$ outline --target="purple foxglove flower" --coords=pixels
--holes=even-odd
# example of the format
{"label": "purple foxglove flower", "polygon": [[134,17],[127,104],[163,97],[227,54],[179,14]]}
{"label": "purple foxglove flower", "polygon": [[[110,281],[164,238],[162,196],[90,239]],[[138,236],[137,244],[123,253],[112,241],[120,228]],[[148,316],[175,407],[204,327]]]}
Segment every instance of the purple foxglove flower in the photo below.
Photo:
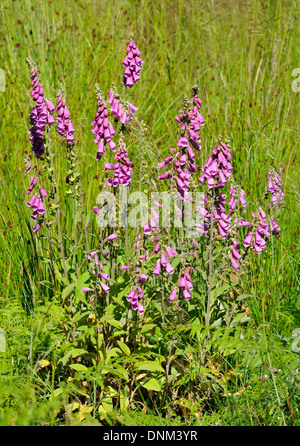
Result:
{"label": "purple foxglove flower", "polygon": [[240,202],[243,207],[245,207],[247,204],[245,200],[245,193],[242,189],[239,197],[240,201]]}
{"label": "purple foxglove flower", "polygon": [[100,277],[105,280],[108,281],[110,278],[111,277],[107,274],[100,272],[98,275],[98,277]]}
{"label": "purple foxglove flower", "polygon": [[31,69],[31,82],[32,88],[31,95],[36,104],[31,110],[29,119],[32,126],[28,132],[29,138],[31,142],[31,149],[36,157],[39,158],[43,155],[45,149],[44,142],[44,137],[45,127],[47,124],[50,126],[54,123],[53,117],[50,111],[53,104],[49,101],[44,99],[44,90],[40,83],[38,70],[32,60],[29,57],[26,61]]}
{"label": "purple foxglove flower", "polygon": [[48,109],[50,113],[53,113],[55,109],[55,107],[53,103],[51,101],[47,100],[45,102]]}
{"label": "purple foxglove flower", "polygon": [[143,305],[139,302],[138,303],[138,308],[137,308],[140,315],[144,314],[144,309]]}
{"label": "purple foxglove flower", "polygon": [[263,209],[261,208],[260,207],[259,212],[260,216],[262,220],[265,220],[266,219],[266,215]]}
{"label": "purple foxglove flower", "polygon": [[219,235],[220,233],[221,237],[225,239],[228,235],[228,233],[219,223],[218,227]]}
{"label": "purple foxglove flower", "polygon": [[88,287],[83,287],[82,289],[82,293],[86,293],[87,292],[92,291],[94,290]]}
{"label": "purple foxglove flower", "polygon": [[96,95],[98,103],[97,111],[94,119],[92,122],[93,127],[92,132],[95,136],[94,142],[98,144],[96,160],[100,160],[102,158],[106,144],[108,144],[111,150],[115,152],[116,145],[112,139],[116,132],[114,126],[109,122],[108,118],[108,114],[107,105],[103,98],[100,89],[96,84]]}
{"label": "purple foxglove flower", "polygon": [[241,219],[239,223],[239,226],[247,227],[252,225],[252,223],[248,221],[246,221],[243,219]]}
{"label": "purple foxglove flower", "polygon": [[35,233],[39,231],[41,229],[41,225],[39,222],[34,229],[33,227],[33,232]]}
{"label": "purple foxglove flower", "polygon": [[161,265],[159,259],[155,264],[153,272],[153,276],[154,275],[158,277],[160,275]]}
{"label": "purple foxglove flower", "polygon": [[159,243],[156,243],[155,247],[153,251],[153,254],[157,254],[159,251],[160,247]]}
{"label": "purple foxglove flower", "polygon": [[121,266],[120,269],[122,270],[126,270],[131,268],[131,266],[123,265],[125,266]]}
{"label": "purple foxglove flower", "polygon": [[194,238],[193,240],[193,244],[196,249],[198,249],[199,245],[198,243]]}
{"label": "purple foxglove flower", "polygon": [[154,219],[152,218],[150,218],[149,222],[149,226],[152,230],[153,229],[157,228],[157,224],[156,224]]}
{"label": "purple foxglove flower", "polygon": [[99,282],[102,289],[105,293],[108,293],[109,291],[109,287],[107,285],[100,281],[101,282]]}
{"label": "purple foxglove flower", "polygon": [[270,237],[270,233],[264,228],[262,226],[258,225],[257,228],[258,233],[261,234],[265,235],[266,237]]}
{"label": "purple foxglove flower", "polygon": [[99,251],[100,250],[95,250],[91,252],[88,254],[88,259],[90,259],[94,257]]}
{"label": "purple foxglove flower", "polygon": [[109,235],[106,240],[107,241],[111,241],[115,240],[118,236],[118,234],[114,233],[110,235]]}
{"label": "purple foxglove flower", "polygon": [[151,214],[153,219],[159,221],[159,216],[155,209],[152,208],[151,210]]}
{"label": "purple foxglove flower", "polygon": [[269,172],[267,176],[267,178],[271,178],[268,183],[268,190],[271,194],[271,202],[269,206],[272,208],[275,208],[280,206],[282,202],[284,195],[281,174],[284,169],[284,165],[283,168],[278,171]]}
{"label": "purple foxglove flower", "polygon": [[145,224],[143,227],[143,232],[146,234],[151,234],[151,232],[152,232],[150,227],[149,226]]}
{"label": "purple foxglove flower", "polygon": [[239,265],[236,259],[234,259],[236,258],[232,256],[230,259],[230,261],[234,269],[236,269],[238,272],[239,268]]}
{"label": "purple foxglove flower", "polygon": [[168,262],[167,261],[166,255],[163,251],[161,254],[161,258],[160,261],[162,265],[166,267]]}
{"label": "purple foxglove flower", "polygon": [[42,200],[40,200],[38,204],[37,211],[39,214],[43,214],[45,213],[45,209],[44,204]]}
{"label": "purple foxglove flower", "polygon": [[181,275],[180,282],[179,286],[183,288],[187,287],[186,286],[186,279],[183,275],[182,277]]}
{"label": "purple foxglove flower", "polygon": [[158,176],[158,179],[165,179],[169,178],[169,174],[170,176],[169,172],[165,172],[161,174]]}
{"label": "purple foxglove flower", "polygon": [[125,69],[123,77],[123,81],[122,81],[126,88],[131,88],[140,78],[139,74],[142,66],[144,62],[140,57],[140,52],[136,46],[136,43],[131,39],[126,48],[127,54],[124,59],[122,64]]}
{"label": "purple foxglove flower", "polygon": [[47,197],[47,193],[46,192],[43,188],[44,187],[40,187],[40,189],[39,190],[42,197]]}
{"label": "purple foxglove flower", "polygon": [[189,281],[191,280],[186,280],[186,287],[188,290],[192,290],[193,288],[193,284]]}
{"label": "purple foxglove flower", "polygon": [[183,295],[185,299],[185,300],[189,300],[191,299],[191,295],[187,289],[185,287],[183,290]]}
{"label": "purple foxglove flower", "polygon": [[105,164],[105,168],[109,170],[114,170],[114,179],[108,179],[108,185],[116,187],[120,184],[128,188],[130,186],[132,171],[132,163],[128,158],[128,154],[126,146],[122,138],[119,144],[119,148],[116,153],[114,157],[116,161],[115,165],[107,163]]}
{"label": "purple foxglove flower", "polygon": [[74,134],[75,130],[73,125],[69,118],[70,118],[70,112],[66,106],[66,102],[63,96],[62,91],[58,91],[57,96],[56,95],[57,101],[56,109],[58,113],[56,118],[57,124],[57,130],[60,137],[65,137],[68,144],[71,144],[74,140]]}
{"label": "purple foxglove flower", "polygon": [[242,256],[241,256],[237,250],[238,249],[233,248],[232,251],[233,256],[236,260],[240,260]]}
{"label": "purple foxglove flower", "polygon": [[171,258],[172,258],[177,255],[177,253],[173,248],[168,246],[166,249],[166,253],[170,259]]}
{"label": "purple foxglove flower", "polygon": [[165,264],[166,271],[167,273],[172,274],[174,273],[174,270],[172,266],[168,261],[166,265]]}
{"label": "purple foxglove flower", "polygon": [[252,238],[252,231],[248,231],[248,232],[245,239],[243,243],[244,247],[249,247],[251,246]]}
{"label": "purple foxglove flower", "polygon": [[180,148],[187,147],[188,145],[188,138],[185,136],[182,137],[181,136],[178,142],[177,147]]}
{"label": "purple foxglove flower", "polygon": [[115,168],[115,166],[114,165],[109,163],[105,163],[105,166],[104,166],[106,170],[114,170]]}
{"label": "purple foxglove flower", "polygon": [[271,219],[270,224],[270,226],[271,232],[275,232],[278,235],[280,235],[280,232],[281,230],[279,226],[275,220]]}
{"label": "purple foxglove flower", "polygon": [[168,299],[170,303],[174,302],[174,301],[176,297],[177,292],[177,288],[175,287],[171,292]]}
{"label": "purple foxglove flower", "polygon": [[172,159],[169,155],[168,157],[166,157],[164,161],[160,163],[157,164],[157,168],[162,168],[166,166],[168,164],[169,164]]}

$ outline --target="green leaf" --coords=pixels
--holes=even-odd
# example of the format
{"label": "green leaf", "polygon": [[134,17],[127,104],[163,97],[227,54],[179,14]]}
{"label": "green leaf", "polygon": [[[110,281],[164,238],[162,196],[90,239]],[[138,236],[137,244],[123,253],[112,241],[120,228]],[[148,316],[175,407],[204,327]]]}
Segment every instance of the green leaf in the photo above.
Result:
{"label": "green leaf", "polygon": [[81,372],[87,372],[88,370],[88,368],[82,364],[78,364],[79,363],[75,364],[70,364],[70,367],[75,370]]}
{"label": "green leaf", "polygon": [[129,375],[128,373],[122,366],[118,365],[115,368],[111,366],[105,366],[101,371],[101,373],[106,374],[110,373],[110,374],[124,378],[127,382],[129,379]]}
{"label": "green leaf", "polygon": [[212,294],[211,298],[212,300],[220,296],[226,291],[233,286],[230,284],[225,284],[219,288],[216,288],[212,291],[211,296]]}
{"label": "green leaf", "polygon": [[239,296],[236,300],[238,301],[246,299],[250,297],[256,297],[255,295],[249,294],[243,294]]}
{"label": "green leaf", "polygon": [[120,349],[115,347],[114,347],[108,351],[107,352],[107,357],[108,359],[112,357],[119,357],[122,353]]}
{"label": "green leaf", "polygon": [[153,378],[150,379],[150,380],[145,383],[142,384],[143,387],[149,390],[157,391],[157,392],[161,391],[161,387],[157,380]]}
{"label": "green leaf", "polygon": [[177,266],[181,263],[181,257],[179,256],[175,257],[171,262],[171,264],[174,270],[175,270]]}
{"label": "green leaf", "polygon": [[123,342],[119,340],[117,342],[122,351],[128,356],[130,355],[130,350],[128,346]]}
{"label": "green leaf", "polygon": [[59,387],[55,389],[53,393],[53,396],[56,397],[63,393],[63,389]]}
{"label": "green leaf", "polygon": [[143,325],[141,329],[140,334],[145,333],[151,330],[158,325],[151,323],[153,324],[147,324]]}
{"label": "green leaf", "polygon": [[86,353],[89,353],[84,349],[77,349],[75,348],[71,350],[72,359],[73,358],[75,358]]}
{"label": "green leaf", "polygon": [[103,316],[100,320],[99,322],[102,323],[108,323],[108,324],[113,326],[119,329],[122,329],[122,325],[121,325],[120,321],[114,319],[110,317]]}
{"label": "green leaf", "polygon": [[164,370],[160,364],[158,362],[154,361],[146,361],[138,363],[136,365],[137,370],[145,370],[155,372],[155,371],[164,372]]}
{"label": "green leaf", "polygon": [[126,294],[127,296],[130,291],[130,285],[128,285],[125,287],[119,292],[117,297],[120,298],[124,297]]}
{"label": "green leaf", "polygon": [[82,313],[83,312],[79,311],[73,316],[72,321],[74,323],[83,318],[91,313],[91,311],[86,311]]}
{"label": "green leaf", "polygon": [[82,289],[87,282],[89,281],[90,277],[90,273],[87,271],[85,271],[79,278],[77,282],[76,283],[75,289],[76,297],[80,299],[81,295]]}
{"label": "green leaf", "polygon": [[63,290],[62,295],[62,300],[64,301],[71,293],[74,289],[76,285],[76,283],[71,283],[73,284],[70,284]]}

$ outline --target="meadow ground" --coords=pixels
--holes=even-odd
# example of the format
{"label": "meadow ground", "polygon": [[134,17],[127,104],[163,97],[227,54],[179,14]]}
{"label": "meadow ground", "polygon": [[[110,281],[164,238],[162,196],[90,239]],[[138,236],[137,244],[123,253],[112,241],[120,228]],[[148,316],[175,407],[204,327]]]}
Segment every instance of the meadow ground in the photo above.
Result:
{"label": "meadow ground", "polygon": [[[300,400],[299,339],[300,333],[299,218],[300,204],[299,181],[299,107],[300,103],[299,6],[298,1],[178,0],[170,1],[96,0],[58,1],[2,0],[0,4],[0,107],[0,383],[0,425],[7,425],[174,425],[275,426],[300,424]],[[82,289],[89,286],[92,272],[87,265],[86,256],[103,235],[96,223],[93,207],[107,176],[103,161],[95,161],[96,148],[91,131],[97,105],[94,86],[97,82],[105,98],[113,82],[119,89],[122,79],[122,62],[132,32],[144,62],[140,80],[128,93],[128,99],[138,108],[136,124],[126,137],[129,156],[134,163],[131,188],[150,194],[153,186],[158,187],[156,167],[178,143],[178,124],[174,118],[182,107],[183,96],[190,98],[192,86],[198,85],[205,125],[201,127],[201,151],[197,153],[197,166],[202,167],[221,134],[230,140],[234,182],[242,185],[251,206],[264,206],[268,171],[285,165],[282,176],[284,197],[277,220],[281,229],[280,239],[273,236],[263,254],[250,253],[237,285],[233,269],[228,276],[216,267],[221,251],[213,251],[211,263],[206,241],[200,247],[192,300],[171,307],[164,298],[164,290],[169,290],[169,277],[147,288],[145,300],[147,309],[142,318],[127,308],[126,294],[128,278],[125,273],[117,273],[117,267],[135,255],[135,230],[121,231],[117,242],[110,250],[111,293],[99,303],[100,314],[83,299]],[[25,173],[24,156],[29,154],[36,166],[36,176],[43,178],[46,167],[33,157],[27,132],[30,127],[30,71],[25,61],[28,56],[37,64],[47,98],[54,103],[59,86],[63,84],[76,136],[76,159],[72,168],[80,173],[79,205],[73,191],[67,197],[65,179],[68,168],[68,147],[53,132],[46,182],[50,191],[49,169],[53,169],[56,185],[55,208],[40,232],[33,234],[27,202],[28,177]],[[214,298],[210,319],[206,297],[212,293]]]}

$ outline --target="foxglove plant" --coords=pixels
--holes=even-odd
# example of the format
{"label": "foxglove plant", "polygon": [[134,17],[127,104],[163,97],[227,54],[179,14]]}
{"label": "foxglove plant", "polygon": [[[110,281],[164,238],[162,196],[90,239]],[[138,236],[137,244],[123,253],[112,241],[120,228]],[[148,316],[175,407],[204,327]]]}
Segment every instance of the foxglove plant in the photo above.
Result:
{"label": "foxglove plant", "polygon": [[113,159],[117,162],[115,164],[105,163],[105,170],[113,170],[114,176],[113,178],[108,178],[108,182],[109,186],[113,186],[115,188],[120,185],[122,185],[128,188],[130,185],[132,173],[132,163],[129,159],[127,149],[123,138],[121,135],[119,143],[119,147]]}
{"label": "foxglove plant", "polygon": [[41,83],[38,70],[33,61],[27,57],[26,61],[31,71],[31,82],[32,90],[30,94],[35,102],[36,103],[35,107],[31,108],[30,115],[30,123],[32,126],[28,133],[32,145],[31,149],[36,157],[39,158],[44,154],[45,148],[45,137],[44,137],[46,125],[52,126],[55,122],[52,114],[55,108],[51,101],[44,98],[44,89]]}
{"label": "foxglove plant", "polygon": [[226,184],[229,177],[231,176],[233,167],[230,160],[232,158],[229,144],[222,143],[219,139],[218,145],[213,149],[212,154],[208,159],[202,169],[203,173],[199,179],[200,184],[204,184],[206,182],[209,189],[216,188],[223,188]]}
{"label": "foxglove plant", "polygon": [[126,295],[126,300],[131,304],[131,308],[135,311],[138,311],[140,315],[144,314],[145,310],[142,302],[141,302],[144,297],[143,285],[145,285],[148,279],[148,274],[143,272],[144,265],[147,261],[149,259],[149,255],[147,251],[144,254],[142,243],[141,244],[142,236],[138,234],[138,238],[135,243],[134,258],[129,263],[129,265],[121,265],[120,268],[121,271],[128,271],[130,275],[130,290],[127,296]]}
{"label": "foxglove plant", "polygon": [[[47,172],[50,179],[52,178],[53,170],[49,164],[50,160],[49,151],[49,139],[48,135],[50,127],[54,124],[55,121],[53,115],[55,108],[52,102],[44,97],[44,89],[41,83],[38,70],[34,62],[29,57],[25,60],[30,69],[31,75],[31,84],[32,88],[31,95],[36,104],[35,107],[31,108],[30,117],[30,122],[32,127],[28,132],[31,143],[32,144],[31,149],[33,151],[36,158],[44,158],[47,164]],[[46,191],[40,186],[40,193],[32,196],[28,202],[28,206],[33,209],[32,219],[37,221],[38,215],[42,216],[33,230],[35,232],[39,231],[44,220],[45,208],[42,198],[47,196]],[[32,176],[30,180],[30,185],[26,193],[29,194],[37,183],[36,177]],[[31,167],[26,171],[28,173]]]}
{"label": "foxglove plant", "polygon": [[71,115],[70,111],[66,105],[66,100],[63,85],[61,85],[58,91],[56,98],[57,100],[55,108],[57,112],[56,120],[57,124],[57,132],[60,137],[65,141],[67,146],[67,150],[68,170],[66,178],[66,183],[70,186],[66,192],[69,195],[73,194],[73,199],[74,197],[76,203],[78,202],[80,197],[79,188],[80,174],[78,171],[78,160],[76,150],[76,146],[74,134],[75,130],[74,126],[71,120]]}
{"label": "foxglove plant", "polygon": [[57,123],[57,132],[61,137],[65,137],[68,144],[74,143],[74,134],[75,130],[71,120],[70,119],[70,112],[66,105],[66,101],[64,97],[62,89],[60,89],[57,94],[56,98],[57,100],[57,104],[55,108],[57,111],[57,115],[56,119]]}
{"label": "foxglove plant", "polygon": [[125,69],[123,77],[123,81],[122,81],[126,88],[130,88],[136,83],[137,83],[140,78],[139,74],[143,65],[144,61],[139,57],[141,53],[137,47],[136,43],[131,39],[126,48],[127,55],[125,57],[122,64]]}
{"label": "foxglove plant", "polygon": [[113,125],[109,120],[108,114],[107,105],[105,101],[99,88],[98,84],[96,84],[96,97],[98,102],[98,106],[94,120],[92,122],[93,129],[91,130],[95,137],[93,141],[98,144],[97,149],[97,154],[96,159],[100,161],[104,153],[105,146],[107,143],[112,151],[115,151],[116,144],[113,140],[113,138],[116,133],[115,129]]}
{"label": "foxglove plant", "polygon": [[251,214],[254,219],[252,223],[251,229],[249,230],[243,243],[244,247],[249,248],[253,246],[254,250],[257,254],[261,254],[266,246],[267,242],[265,238],[269,238],[270,234],[268,230],[270,225],[266,221],[266,215],[263,209],[259,208],[258,214],[253,212]]}
{"label": "foxglove plant", "polygon": [[180,137],[177,144],[177,149],[170,149],[172,155],[165,158],[165,160],[157,165],[159,169],[165,167],[171,163],[168,170],[157,177],[162,180],[166,179],[170,180],[174,187],[178,192],[180,200],[184,201],[188,199],[188,194],[191,184],[191,177],[198,170],[195,161],[196,156],[194,149],[200,152],[201,148],[200,144],[201,140],[199,134],[200,128],[205,122],[201,112],[200,114],[202,100],[198,96],[198,86],[192,88],[193,96],[189,102],[185,96],[183,103],[183,109],[180,110],[180,115],[175,117],[176,121],[180,124]]}
{"label": "foxglove plant", "polygon": [[[33,211],[33,215],[32,213],[31,217],[33,221],[37,221],[38,217],[40,217],[38,221],[36,226],[33,228],[33,232],[35,232],[39,231],[44,220],[45,208],[44,203],[42,198],[46,197],[47,195],[46,191],[41,187],[39,187],[39,192],[34,193],[31,197],[27,203],[27,204],[29,208],[30,206]],[[31,176],[30,181],[30,185],[27,191],[26,190],[26,194],[30,194],[34,188],[37,184],[37,180],[35,176]]]}
{"label": "foxglove plant", "polygon": [[136,113],[137,109],[133,104],[127,101],[123,100],[117,91],[115,86],[113,85],[108,94],[108,102],[111,106],[110,112],[113,114],[117,121],[121,122],[123,125],[127,125],[131,120],[132,116]]}
{"label": "foxglove plant", "polygon": [[284,166],[277,170],[273,169],[272,171],[268,172],[267,177],[268,181],[267,188],[268,191],[271,195],[271,202],[269,205],[271,215],[270,226],[270,231],[275,233],[279,238],[281,230],[279,224],[275,220],[276,216],[273,215],[279,212],[278,211],[283,201],[284,194],[282,182],[282,178],[281,176],[284,170]]}

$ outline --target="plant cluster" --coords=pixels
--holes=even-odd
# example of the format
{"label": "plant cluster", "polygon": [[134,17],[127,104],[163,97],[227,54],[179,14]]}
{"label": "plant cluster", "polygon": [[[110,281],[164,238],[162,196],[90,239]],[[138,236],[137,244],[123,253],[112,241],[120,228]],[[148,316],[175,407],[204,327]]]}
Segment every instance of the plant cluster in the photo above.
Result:
{"label": "plant cluster", "polygon": [[[58,90],[55,105],[45,97],[39,71],[34,62],[28,58],[32,90],[30,94],[36,105],[31,108],[29,137],[32,154],[26,158],[26,173],[30,177],[27,195],[33,193],[26,204],[32,209],[31,219],[36,223],[32,229],[37,239],[45,237],[48,243],[49,266],[54,286],[52,299],[61,309],[57,323],[62,334],[55,352],[58,363],[52,364],[54,396],[68,392],[67,418],[76,412],[82,420],[90,414],[104,422],[122,422],[119,413],[151,399],[166,412],[185,414],[186,408],[197,414],[202,401],[209,401],[209,390],[219,397],[227,392],[217,361],[211,364],[209,352],[219,359],[229,345],[231,355],[244,349],[240,327],[248,322],[246,281],[250,259],[266,251],[271,237],[280,237],[279,215],[284,195],[281,176],[284,168],[270,170],[267,176],[266,193],[258,207],[252,207],[243,186],[235,182],[233,173],[237,167],[234,162],[234,152],[228,139],[219,137],[202,167],[201,164],[201,129],[205,124],[199,86],[193,85],[190,98],[184,96],[182,108],[174,118],[178,124],[177,145],[164,160],[157,160],[157,168],[146,192],[151,203],[149,218],[142,219],[143,205],[139,207],[140,219],[134,228],[98,224],[92,238],[92,247],[81,242],[86,237],[84,224],[75,218],[84,199],[78,160],[79,144],[62,85]],[[143,125],[138,118],[138,108],[131,103],[132,91],[141,78],[144,61],[132,37],[126,48],[126,55],[122,63],[124,69],[120,86],[111,85],[106,99],[99,86],[95,85],[96,111],[91,122],[93,141],[96,145],[95,159],[103,173],[98,190],[113,194],[115,199],[122,189],[132,190],[135,178],[140,178],[139,166],[134,163],[135,140],[147,144]],[[59,182],[52,163],[56,155],[52,143],[55,138],[59,139],[62,149],[67,151],[68,169],[66,173],[66,199],[70,199],[74,221],[72,234],[62,234],[61,229],[62,204],[57,193]],[[97,223],[106,211],[95,203],[93,210]],[[71,240],[75,254],[67,255],[64,240]],[[51,365],[47,362],[40,365],[38,371],[42,376]],[[179,333],[188,341],[185,349],[177,342]],[[167,207],[163,199],[165,192],[175,205]],[[172,208],[176,225],[164,224],[172,218]],[[227,339],[227,347],[221,340]]]}

